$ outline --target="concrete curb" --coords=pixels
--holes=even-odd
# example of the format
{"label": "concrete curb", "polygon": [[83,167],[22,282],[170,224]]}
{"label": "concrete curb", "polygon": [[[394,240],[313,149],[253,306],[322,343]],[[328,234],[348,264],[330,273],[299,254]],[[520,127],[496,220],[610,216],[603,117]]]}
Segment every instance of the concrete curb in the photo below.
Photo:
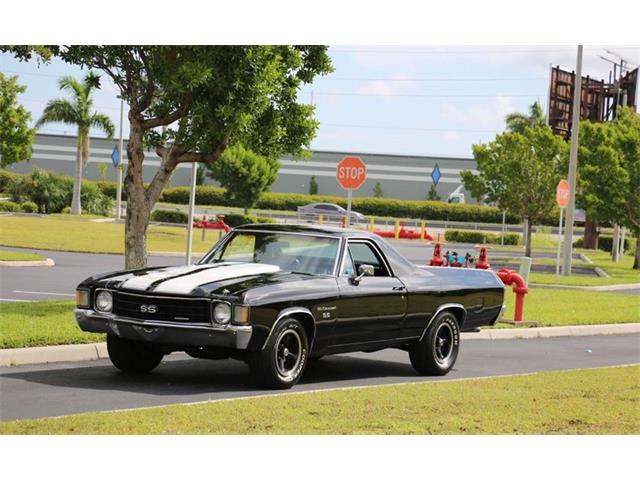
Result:
{"label": "concrete curb", "polygon": [[[0,367],[59,362],[88,361],[108,358],[106,343],[92,343],[90,344],[80,344],[8,349],[0,349]],[[608,335],[640,333],[640,323],[593,325],[573,326],[508,329],[486,329],[476,333],[462,333],[461,338],[466,341],[471,340],[530,339],[575,336]]]}
{"label": "concrete curb", "polygon": [[0,266],[7,267],[37,267],[44,266],[51,267],[55,265],[54,259],[48,258],[46,260],[38,261],[0,261]]}

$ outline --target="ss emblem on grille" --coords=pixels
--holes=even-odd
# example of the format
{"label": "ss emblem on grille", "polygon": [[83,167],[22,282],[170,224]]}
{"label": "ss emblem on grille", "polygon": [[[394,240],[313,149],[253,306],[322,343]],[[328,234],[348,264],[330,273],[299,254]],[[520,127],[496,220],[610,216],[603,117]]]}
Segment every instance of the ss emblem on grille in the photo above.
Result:
{"label": "ss emblem on grille", "polygon": [[140,307],[140,311],[144,313],[152,313],[152,314],[157,312],[157,306],[152,304],[148,305],[142,304]]}

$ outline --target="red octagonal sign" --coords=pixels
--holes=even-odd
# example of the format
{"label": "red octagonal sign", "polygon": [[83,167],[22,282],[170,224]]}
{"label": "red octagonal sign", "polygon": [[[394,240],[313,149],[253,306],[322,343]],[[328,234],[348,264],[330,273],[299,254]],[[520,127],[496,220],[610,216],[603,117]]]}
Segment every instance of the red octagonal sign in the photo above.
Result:
{"label": "red octagonal sign", "polygon": [[337,182],[346,190],[355,190],[361,187],[366,179],[366,166],[359,156],[346,156],[338,163],[336,173]]}

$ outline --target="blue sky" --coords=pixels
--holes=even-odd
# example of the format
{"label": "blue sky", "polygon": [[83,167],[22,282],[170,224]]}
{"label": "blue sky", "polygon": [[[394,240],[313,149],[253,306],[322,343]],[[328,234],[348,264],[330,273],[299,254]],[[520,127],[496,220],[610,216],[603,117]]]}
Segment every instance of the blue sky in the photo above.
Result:
{"label": "blue sky", "polygon": [[[537,99],[546,106],[550,65],[557,64],[570,70],[575,68],[576,46],[546,46],[332,46],[329,51],[335,68],[335,72],[301,88],[300,99],[305,102],[313,101],[317,108],[317,117],[321,123],[318,135],[311,146],[315,149],[378,153],[433,154],[471,156],[471,144],[489,140],[504,128],[504,115],[514,111],[526,111],[528,105]],[[62,75],[82,76],[79,68],[57,61],[46,66],[16,61],[8,54],[0,54],[0,70],[6,74],[18,74],[27,91],[19,98],[36,121],[48,99],[60,96],[56,81]],[[599,79],[607,77],[611,65],[598,57],[605,56],[615,59],[607,50],[620,54],[633,64],[640,64],[640,46],[592,46],[585,46],[583,73]],[[119,102],[116,88],[105,78],[102,89],[95,94],[95,107],[112,117],[117,130],[119,122]],[[73,127],[55,124],[44,127],[42,133],[74,134]],[[125,123],[125,138],[128,127]]]}

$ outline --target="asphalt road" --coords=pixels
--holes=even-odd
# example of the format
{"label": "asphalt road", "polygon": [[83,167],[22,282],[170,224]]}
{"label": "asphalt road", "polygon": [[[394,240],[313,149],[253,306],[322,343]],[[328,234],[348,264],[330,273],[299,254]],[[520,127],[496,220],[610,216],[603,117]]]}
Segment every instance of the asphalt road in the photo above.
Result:
{"label": "asphalt road", "polygon": [[[84,362],[0,368],[0,420],[56,416],[77,413],[164,405],[260,395],[272,392],[254,388],[251,384],[246,364],[232,360],[194,360],[184,355],[173,354],[148,376],[128,376],[119,372],[106,361]],[[456,368],[445,377],[421,377],[416,375],[409,362],[407,353],[399,350],[386,350],[370,354],[359,353],[326,357],[309,365],[300,384],[293,388],[292,392],[345,387],[431,381],[440,381],[444,379],[467,378],[640,363],[640,334],[626,335],[571,337],[525,340],[476,340],[463,342]]]}
{"label": "asphalt road", "polygon": [[[0,267],[0,301],[27,301],[51,299],[72,299],[77,285],[86,278],[94,274],[124,269],[124,257],[120,255],[78,253],[59,252],[43,250],[2,247],[3,249],[38,253],[54,260],[56,266],[50,267]],[[433,246],[405,240],[392,242],[405,257],[417,264],[425,264],[432,258]],[[148,262],[149,266],[180,265],[184,263],[184,256],[165,256],[151,255]],[[447,249],[454,250],[463,256],[467,251],[477,256],[477,252],[471,245],[457,244],[447,244]],[[514,253],[491,251],[490,257],[514,256]]]}

